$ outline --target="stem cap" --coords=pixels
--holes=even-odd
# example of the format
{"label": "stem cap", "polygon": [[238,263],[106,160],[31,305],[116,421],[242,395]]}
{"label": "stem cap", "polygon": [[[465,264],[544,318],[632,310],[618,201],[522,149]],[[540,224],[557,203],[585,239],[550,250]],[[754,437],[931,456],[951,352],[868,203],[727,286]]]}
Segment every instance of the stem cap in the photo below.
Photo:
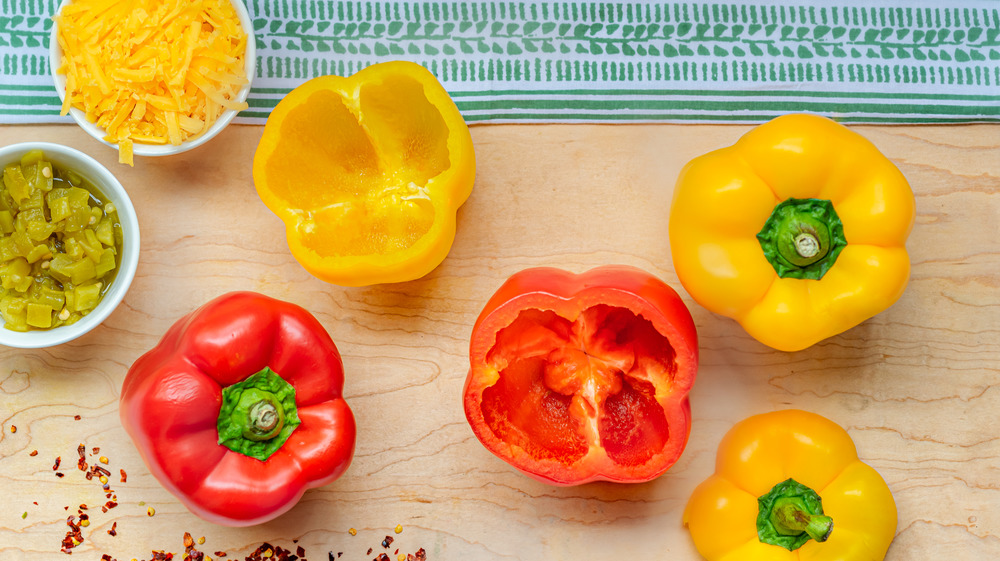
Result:
{"label": "stem cap", "polygon": [[223,401],[218,418],[217,425],[220,444],[236,452],[264,461],[280,448],[300,423],[295,400],[295,388],[268,367],[235,384],[222,388]]}
{"label": "stem cap", "polygon": [[765,257],[780,277],[817,280],[821,279],[832,266],[847,243],[841,221],[835,210],[831,201],[822,199],[800,199],[790,198],[777,205],[757,236]]}
{"label": "stem cap", "polygon": [[793,552],[811,539],[819,542],[826,541],[833,530],[833,520],[823,514],[822,502],[818,494],[810,488],[797,482],[793,479],[788,479],[776,485],[766,494],[758,498],[759,511],[756,523],[760,542],[782,547]]}

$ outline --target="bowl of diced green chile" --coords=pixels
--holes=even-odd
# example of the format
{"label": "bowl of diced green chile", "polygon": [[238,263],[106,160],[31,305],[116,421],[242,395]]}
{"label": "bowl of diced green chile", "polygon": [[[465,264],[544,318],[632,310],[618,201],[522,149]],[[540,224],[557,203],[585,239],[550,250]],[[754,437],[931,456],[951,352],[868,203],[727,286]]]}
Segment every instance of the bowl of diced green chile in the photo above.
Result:
{"label": "bowl of diced green chile", "polygon": [[140,239],[135,210],[123,186],[106,168],[89,156],[72,148],[52,143],[28,142],[0,148],[0,167],[3,173],[0,185],[0,345],[23,348],[49,347],[76,339],[104,321],[120,303],[132,282],[138,261]]}

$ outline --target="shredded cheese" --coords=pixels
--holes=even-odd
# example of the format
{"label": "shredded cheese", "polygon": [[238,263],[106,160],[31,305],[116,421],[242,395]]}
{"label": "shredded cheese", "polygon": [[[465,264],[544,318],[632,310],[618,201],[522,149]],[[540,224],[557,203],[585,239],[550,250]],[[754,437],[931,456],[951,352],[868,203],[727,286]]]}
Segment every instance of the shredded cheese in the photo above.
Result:
{"label": "shredded cheese", "polygon": [[230,0],[72,0],[55,18],[62,57],[58,72],[66,75],[66,90],[61,112],[64,116],[73,107],[83,111],[89,121],[106,130],[105,140],[119,145],[119,162],[133,165],[133,144],[178,145],[207,131],[225,109],[243,110],[248,104],[235,101],[238,92],[247,82],[244,57],[248,40]]}

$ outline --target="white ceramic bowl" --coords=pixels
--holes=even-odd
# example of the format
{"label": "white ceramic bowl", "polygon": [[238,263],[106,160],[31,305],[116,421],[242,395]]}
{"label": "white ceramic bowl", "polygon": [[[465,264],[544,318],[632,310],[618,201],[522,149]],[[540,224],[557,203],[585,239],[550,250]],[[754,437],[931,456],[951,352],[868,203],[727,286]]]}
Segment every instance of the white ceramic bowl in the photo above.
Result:
{"label": "white ceramic bowl", "polygon": [[[167,144],[163,145],[145,144],[134,142],[133,147],[133,154],[137,156],[164,156],[182,153],[203,144],[215,136],[227,126],[238,113],[233,110],[225,110],[210,128],[199,136],[176,145]],[[240,20],[241,25],[247,35],[247,47],[245,55],[245,71],[248,82],[237,94],[235,101],[241,102],[247,99],[256,70],[256,52],[253,25],[244,0],[231,0]],[[58,26],[53,24],[50,37],[50,66],[56,89],[61,101],[65,99],[66,76],[58,73],[62,58],[62,52],[58,40]],[[85,113],[77,108],[70,108],[69,114],[83,129],[100,142],[117,150],[117,145],[105,141],[106,131],[87,120]],[[63,0],[59,8],[59,12],[72,0]]]}
{"label": "white ceramic bowl", "polygon": [[93,185],[116,206],[123,234],[123,247],[117,274],[97,307],[75,323],[46,330],[34,330],[26,332],[15,332],[2,327],[3,320],[0,316],[0,345],[21,348],[37,348],[50,347],[73,340],[88,332],[105,320],[120,303],[128,290],[133,279],[138,263],[140,248],[140,235],[135,210],[123,186],[106,168],[89,156],[75,149],[57,144],[41,142],[26,142],[0,148],[0,168],[14,162],[18,162],[23,155],[32,150],[42,150],[46,159],[62,169],[73,170]]}

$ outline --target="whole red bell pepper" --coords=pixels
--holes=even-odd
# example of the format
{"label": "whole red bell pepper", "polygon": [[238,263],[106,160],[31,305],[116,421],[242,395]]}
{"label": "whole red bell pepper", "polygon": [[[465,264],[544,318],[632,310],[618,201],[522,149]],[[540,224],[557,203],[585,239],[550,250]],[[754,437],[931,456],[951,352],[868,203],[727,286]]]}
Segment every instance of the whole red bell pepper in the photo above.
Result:
{"label": "whole red bell pepper", "polygon": [[194,513],[211,522],[231,526],[247,526],[271,520],[294,506],[306,489],[329,484],[346,470],[353,456],[356,429],[353,415],[342,395],[344,376],[341,358],[335,344],[319,322],[302,307],[251,292],[233,292],[215,299],[173,324],[157,346],[136,361],[126,375],[120,400],[120,419],[153,475]]}
{"label": "whole red bell pepper", "polygon": [[687,307],[671,287],[645,271],[625,266],[605,266],[577,275],[559,269],[539,268],[524,270],[510,277],[488,302],[473,327],[470,349],[471,366],[464,389],[464,408],[470,427],[487,449],[534,479],[557,485],[573,485],[598,480],[621,482],[646,482],[659,476],[675,463],[687,443],[691,417],[688,395],[696,375],[698,359],[697,332]]}

